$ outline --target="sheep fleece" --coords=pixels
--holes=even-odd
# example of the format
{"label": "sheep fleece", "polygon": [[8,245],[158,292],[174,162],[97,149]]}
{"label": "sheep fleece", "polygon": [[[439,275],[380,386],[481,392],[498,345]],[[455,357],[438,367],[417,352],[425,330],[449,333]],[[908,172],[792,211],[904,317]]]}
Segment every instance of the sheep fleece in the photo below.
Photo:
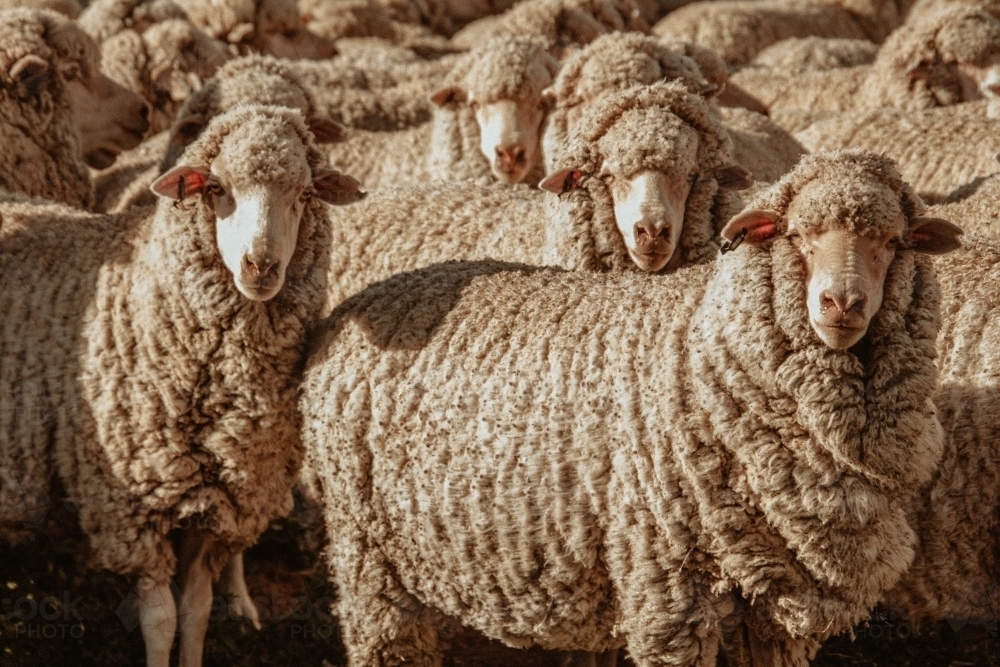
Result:
{"label": "sheep fleece", "polygon": [[931,405],[937,290],[927,261],[902,251],[890,270],[883,309],[871,324],[878,351],[866,372],[855,356],[823,347],[808,326],[800,264],[789,241],[778,240],[769,251],[750,248],[669,276],[569,272],[485,263],[442,265],[393,278],[348,300],[326,321],[309,358],[301,398],[307,454],[325,486],[330,562],[342,597],[339,607],[350,664],[371,665],[379,649],[434,665],[432,607],[509,644],[599,651],[626,644],[636,663],[715,665],[719,617],[728,610],[716,595],[738,588],[763,615],[814,650],[809,638],[848,630],[892,586],[911,560],[914,537],[898,498],[927,480],[940,452],[940,431]]}

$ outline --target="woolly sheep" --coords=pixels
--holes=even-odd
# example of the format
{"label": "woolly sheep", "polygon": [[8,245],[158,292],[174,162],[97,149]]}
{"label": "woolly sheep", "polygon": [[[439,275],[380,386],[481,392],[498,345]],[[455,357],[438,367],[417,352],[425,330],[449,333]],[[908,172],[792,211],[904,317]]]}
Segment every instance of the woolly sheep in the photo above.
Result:
{"label": "woolly sheep", "polygon": [[96,175],[97,210],[112,212],[122,211],[131,206],[154,203],[154,198],[148,187],[162,173],[173,167],[185,148],[196,139],[211,120],[241,104],[259,104],[283,106],[302,112],[319,144],[340,140],[342,129],[317,113],[317,104],[302,82],[284,62],[269,56],[247,56],[229,62],[186,101],[170,131],[152,137],[114,166]]}
{"label": "woolly sheep", "polygon": [[[212,599],[211,582],[231,555],[254,542],[270,521],[288,511],[301,456],[295,407],[296,379],[308,330],[316,321],[324,296],[331,233],[323,201],[344,202],[357,198],[356,183],[327,169],[299,112],[281,107],[245,106],[215,119],[185,154],[184,161],[153,184],[164,198],[158,205],[115,216],[92,215],[55,205],[21,202],[3,203],[0,233],[0,303],[5,310],[0,377],[0,434],[1,508],[21,508],[57,478],[76,507],[96,565],[138,580],[139,614],[149,667],[166,667],[178,617],[181,625],[181,664],[198,666]],[[194,558],[186,572],[177,572],[178,560],[169,533],[181,529],[181,550]],[[184,579],[179,608],[175,608],[168,581],[176,572]],[[17,512],[2,517],[5,535],[18,534]]]}
{"label": "woolly sheep", "polygon": [[846,68],[800,72],[748,67],[733,75],[733,80],[772,109],[784,108],[846,110],[891,106],[907,110],[914,110],[955,104],[990,94],[990,87],[1000,81],[1000,21],[984,11],[959,6],[933,14],[922,21],[906,23],[892,34],[881,47],[873,63]]}
{"label": "woolly sheep", "polygon": [[852,147],[889,155],[896,161],[903,176],[925,200],[936,202],[957,188],[978,178],[998,171],[998,166],[993,157],[1000,149],[1000,121],[961,113],[952,113],[950,108],[905,112],[892,109],[880,109],[845,113],[815,123],[795,136],[808,151],[815,152]]}
{"label": "woolly sheep", "polygon": [[[686,46],[675,42],[664,43],[645,35],[614,33],[599,38],[569,59],[560,71],[551,93],[554,100],[553,109],[548,115],[542,139],[542,151],[545,158],[547,171],[551,172],[568,144],[567,136],[580,114],[603,93],[635,85],[647,85],[663,79],[675,79],[682,82],[693,92],[708,96],[718,94],[718,88],[726,85],[725,79],[716,73],[716,82],[707,83],[693,60],[677,53]],[[750,170],[757,179],[772,181],[790,169],[804,152],[801,146],[789,135],[761,115],[740,109],[726,109],[719,112],[734,142],[734,156],[738,164]]]}
{"label": "woolly sheep", "polygon": [[[715,666],[721,619],[733,612],[738,595],[754,610],[749,619],[771,652],[764,664],[806,665],[820,638],[851,628],[898,579],[913,557],[914,535],[905,518],[906,499],[933,474],[943,439],[931,402],[939,297],[930,263],[917,253],[955,247],[950,224],[920,217],[921,204],[883,157],[806,158],[801,165],[733,223],[752,226],[747,246],[712,263],[667,276],[566,272],[500,263],[447,264],[392,278],[349,299],[322,323],[310,347],[300,401],[307,458],[323,482],[330,569],[337,582],[339,614],[349,665],[365,667],[400,658],[419,666],[442,664],[437,627],[446,616],[512,645],[601,652],[626,645],[634,663]],[[854,290],[869,277],[861,328],[845,338],[812,319],[816,283],[848,266],[855,277],[843,290]],[[798,231],[830,256],[808,280],[801,264],[820,263],[784,235]],[[864,357],[847,349],[864,335]],[[878,260],[867,256],[852,243],[878,249]]]}
{"label": "woolly sheep", "polygon": [[751,61],[758,51],[784,39],[811,35],[835,38],[862,39],[881,43],[893,29],[902,23],[913,0],[863,0],[856,2],[843,2],[835,0],[766,0],[750,3],[731,0],[708,2],[695,2],[672,12],[653,27],[652,33],[659,36],[672,36],[693,42],[714,50],[731,66],[741,65]]}
{"label": "woolly sheep", "polygon": [[124,30],[132,30],[141,34],[146,29],[159,22],[171,19],[186,20],[187,16],[183,9],[171,0],[92,0],[78,18],[82,29],[100,43]]}
{"label": "woolly sheep", "polygon": [[436,106],[431,124],[391,133],[350,130],[344,143],[329,147],[329,153],[334,167],[352,175],[367,187],[376,188],[396,184],[448,179],[537,183],[542,174],[539,133],[549,103],[543,92],[553,81],[557,66],[542,42],[531,38],[513,37],[492,40],[472,51],[455,66],[445,83],[431,98]]}
{"label": "woolly sheep", "polygon": [[574,47],[587,44],[603,34],[615,31],[629,30],[649,33],[649,26],[642,18],[638,7],[633,0],[525,0],[501,15],[482,19],[468,25],[453,36],[452,43],[470,50],[490,38],[513,35],[529,36],[542,39],[553,54],[561,58]]}
{"label": "woolly sheep", "polygon": [[101,43],[102,68],[111,79],[142,97],[150,110],[150,134],[156,134],[169,128],[186,98],[200,87],[229,59],[224,44],[209,37],[186,21],[171,19],[152,25],[141,34],[129,29],[124,30]]}
{"label": "woolly sheep", "polygon": [[111,164],[120,151],[137,145],[148,126],[142,101],[101,74],[97,46],[73,21],[61,15],[43,10],[16,9],[0,11],[0,128],[0,187],[6,190],[49,199],[84,208],[92,206],[94,194],[88,166],[101,167]]}
{"label": "woolly sheep", "polygon": [[621,270],[670,271],[682,266],[711,260],[717,253],[716,232],[739,204],[730,190],[745,188],[749,184],[745,170],[732,164],[728,135],[709,113],[704,102],[676,83],[666,83],[604,96],[579,123],[577,134],[559,169],[540,184],[548,191],[448,183],[376,190],[358,204],[333,212],[335,237],[327,312],[344,298],[391,274],[450,259],[475,260],[489,258],[594,271]]}
{"label": "woolly sheep", "polygon": [[978,178],[955,190],[932,208],[935,215],[956,221],[966,233],[978,237],[1000,239],[1000,222],[997,215],[1000,210],[1000,166],[997,166],[997,173]]}

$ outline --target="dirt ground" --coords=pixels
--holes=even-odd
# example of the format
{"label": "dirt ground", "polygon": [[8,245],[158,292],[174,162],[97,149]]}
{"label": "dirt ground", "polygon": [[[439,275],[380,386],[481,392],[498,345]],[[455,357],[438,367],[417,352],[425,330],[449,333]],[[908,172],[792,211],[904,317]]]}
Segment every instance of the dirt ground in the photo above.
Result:
{"label": "dirt ground", "polygon": [[[0,544],[0,667],[141,667],[144,663],[143,646],[135,614],[134,597],[125,578],[86,569],[85,550],[78,542],[40,538],[14,548]],[[262,613],[263,629],[258,632],[242,619],[228,618],[223,599],[216,599],[205,652],[205,667],[342,667],[345,661],[336,620],[327,610],[336,595],[309,545],[308,534],[293,520],[277,522],[246,556],[248,585]],[[944,623],[922,629],[917,637],[908,625],[883,615],[854,631],[857,638],[839,637],[829,641],[813,664],[823,667],[1000,667],[1000,641],[986,627]],[[517,651],[469,634],[452,638],[445,667],[559,667],[553,655],[540,650]]]}

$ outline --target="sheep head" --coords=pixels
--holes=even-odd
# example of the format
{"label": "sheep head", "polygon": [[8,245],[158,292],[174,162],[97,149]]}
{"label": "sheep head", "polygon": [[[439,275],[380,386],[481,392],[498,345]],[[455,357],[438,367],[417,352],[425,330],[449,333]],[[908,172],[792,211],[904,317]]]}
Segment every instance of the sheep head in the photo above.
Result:
{"label": "sheep head", "polygon": [[158,178],[150,188],[158,196],[177,201],[198,197],[215,218],[217,246],[221,260],[232,275],[238,291],[252,301],[266,301],[278,294],[284,284],[285,272],[295,252],[303,213],[313,198],[332,204],[350,203],[363,196],[356,180],[324,167],[325,161],[298,111],[280,107],[252,105],[240,108],[214,119],[187,153],[183,162]]}
{"label": "sheep head", "polygon": [[36,117],[32,122],[7,120],[39,127],[48,125],[39,116],[46,109],[57,114],[62,107],[68,107],[80,144],[81,155],[90,167],[100,168],[109,166],[121,151],[137,146],[148,127],[146,106],[138,96],[112,81],[101,73],[98,47],[90,37],[71,20],[57,13],[41,10],[16,9],[5,11],[0,22],[0,30],[10,46],[8,54],[19,53],[17,58],[6,64],[6,76],[10,82],[9,87],[27,115]]}
{"label": "sheep head", "polygon": [[857,152],[854,160],[836,162],[828,159],[830,155],[852,155],[848,150],[815,156],[801,164],[775,186],[774,208],[751,208],[734,217],[721,233],[732,244],[764,245],[780,235],[790,240],[801,258],[810,325],[818,337],[832,349],[849,349],[864,337],[872,319],[881,306],[887,272],[899,249],[910,249],[918,253],[943,254],[959,248],[961,229],[946,220],[922,216],[923,204],[902,181],[889,158]]}
{"label": "sheep head", "polygon": [[531,171],[540,157],[541,129],[542,123],[551,104],[545,90],[553,81],[558,65],[539,40],[528,38],[506,38],[492,41],[469,54],[467,62],[457,66],[450,76],[458,81],[442,88],[430,97],[437,106],[455,108],[466,104],[473,110],[480,132],[480,149],[496,179],[508,183],[520,183]]}
{"label": "sheep head", "polygon": [[728,138],[724,130],[713,121],[703,100],[677,82],[631,89],[602,98],[575,127],[572,146],[562,160],[568,167],[554,171],[539,184],[540,188],[562,195],[580,187],[584,177],[595,177],[603,182],[610,195],[615,224],[632,261],[641,270],[651,272],[675,268],[681,262],[680,247],[688,212],[688,200],[696,183],[701,179],[714,179],[719,189],[742,189],[749,185],[749,173],[730,162]]}

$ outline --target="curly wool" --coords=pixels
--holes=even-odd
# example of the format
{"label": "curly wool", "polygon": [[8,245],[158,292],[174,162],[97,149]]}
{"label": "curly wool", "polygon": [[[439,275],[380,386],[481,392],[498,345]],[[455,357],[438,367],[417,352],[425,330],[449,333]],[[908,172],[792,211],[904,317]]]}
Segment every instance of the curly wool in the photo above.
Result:
{"label": "curly wool", "polygon": [[[3,355],[20,361],[2,364],[0,427],[2,470],[48,493],[49,477],[56,475],[79,510],[81,526],[90,539],[95,564],[125,575],[144,575],[160,583],[168,581],[177,564],[168,532],[192,521],[216,539],[209,566],[215,576],[232,553],[253,543],[270,521],[287,512],[302,455],[295,398],[306,333],[315,323],[324,297],[331,234],[323,203],[307,203],[284,288],[267,303],[242,298],[217,252],[215,213],[201,197],[189,205],[163,201],[154,209],[137,209],[120,216],[90,216],[55,207],[5,206],[0,239],[3,307],[20,323],[18,330],[4,325]],[[237,181],[255,178],[279,184],[305,169],[316,173],[325,164],[298,112],[274,107],[243,107],[215,120],[189,152],[190,164],[208,165],[217,156],[236,166]]]}
{"label": "curly wool", "polygon": [[[71,20],[57,13],[45,10],[13,9],[0,13],[0,34],[4,48],[0,50],[0,140],[5,149],[0,152],[0,188],[88,209],[95,201],[90,172],[81,156],[80,144],[68,91],[57,65],[75,62],[84,77],[101,70],[97,45]],[[18,95],[19,84],[10,78],[10,68],[21,58],[31,53],[45,60],[54,71],[38,95]]]}
{"label": "curly wool", "polygon": [[[729,595],[745,596],[755,618],[771,623],[773,635],[802,666],[821,638],[851,628],[900,577],[912,558],[915,539],[904,515],[907,498],[930,477],[942,449],[932,401],[939,292],[929,262],[899,250],[886,279],[885,298],[864,343],[864,360],[852,352],[827,348],[808,325],[802,261],[789,239],[779,236],[766,248],[742,248],[713,263],[669,275],[568,273],[495,263],[447,264],[395,277],[354,296],[323,322],[308,357],[300,403],[308,458],[324,484],[330,563],[340,592],[339,609],[349,661],[370,666],[389,655],[406,655],[416,665],[432,665],[439,649],[433,625],[437,611],[511,645],[598,651],[625,645],[636,662],[714,665]],[[847,178],[842,186],[862,204],[895,196],[898,174],[884,173],[884,158],[811,158],[803,169]],[[776,188],[780,192],[796,188],[797,172]],[[829,194],[841,193],[840,180],[829,180]],[[772,190],[762,202],[782,201]]]}
{"label": "curly wool", "polygon": [[79,17],[79,26],[99,43],[125,30],[133,30],[141,34],[148,28],[164,20],[175,19],[186,20],[188,14],[172,0],[92,0]]}
{"label": "curly wool", "polygon": [[872,64],[832,70],[777,71],[768,67],[747,68],[733,75],[733,81],[749,91],[770,107],[781,108],[848,110],[889,106],[912,111],[957,104],[963,101],[962,84],[956,63],[983,65],[992,57],[1000,54],[1000,21],[984,11],[966,7],[948,7],[916,21],[907,22],[891,34],[880,48]]}
{"label": "curly wool", "polygon": [[[688,197],[678,251],[684,265],[710,261],[717,254],[716,234],[739,205],[735,195],[719,190],[714,171],[731,163],[732,144],[726,131],[710,112],[706,102],[679,83],[669,82],[631,89],[604,96],[585,112],[575,129],[577,135],[551,171],[567,168],[597,175],[605,163],[612,162],[622,176],[628,177],[648,168],[669,173],[675,170],[674,158],[678,153],[673,143],[683,124],[698,132],[697,178]],[[634,266],[615,222],[610,189],[602,179],[591,176],[581,180],[580,188],[561,197],[566,201],[548,215],[554,222],[547,227],[545,263],[563,266],[579,266],[593,270],[626,269]]]}
{"label": "curly wool", "polygon": [[1000,121],[960,112],[949,108],[905,112],[893,109],[878,109],[845,113],[816,122],[794,136],[808,151],[815,152],[851,148],[857,148],[888,155],[895,161],[904,178],[925,201],[936,202],[961,186],[998,171],[997,163],[993,157],[1000,149]]}
{"label": "curly wool", "polygon": [[[987,239],[1000,239],[1000,224],[997,219],[997,211],[1000,206],[1000,172],[989,175],[978,178],[955,190],[930,209],[932,214],[954,222],[962,228],[966,235],[978,236]],[[1000,165],[996,169],[1000,171]]]}

